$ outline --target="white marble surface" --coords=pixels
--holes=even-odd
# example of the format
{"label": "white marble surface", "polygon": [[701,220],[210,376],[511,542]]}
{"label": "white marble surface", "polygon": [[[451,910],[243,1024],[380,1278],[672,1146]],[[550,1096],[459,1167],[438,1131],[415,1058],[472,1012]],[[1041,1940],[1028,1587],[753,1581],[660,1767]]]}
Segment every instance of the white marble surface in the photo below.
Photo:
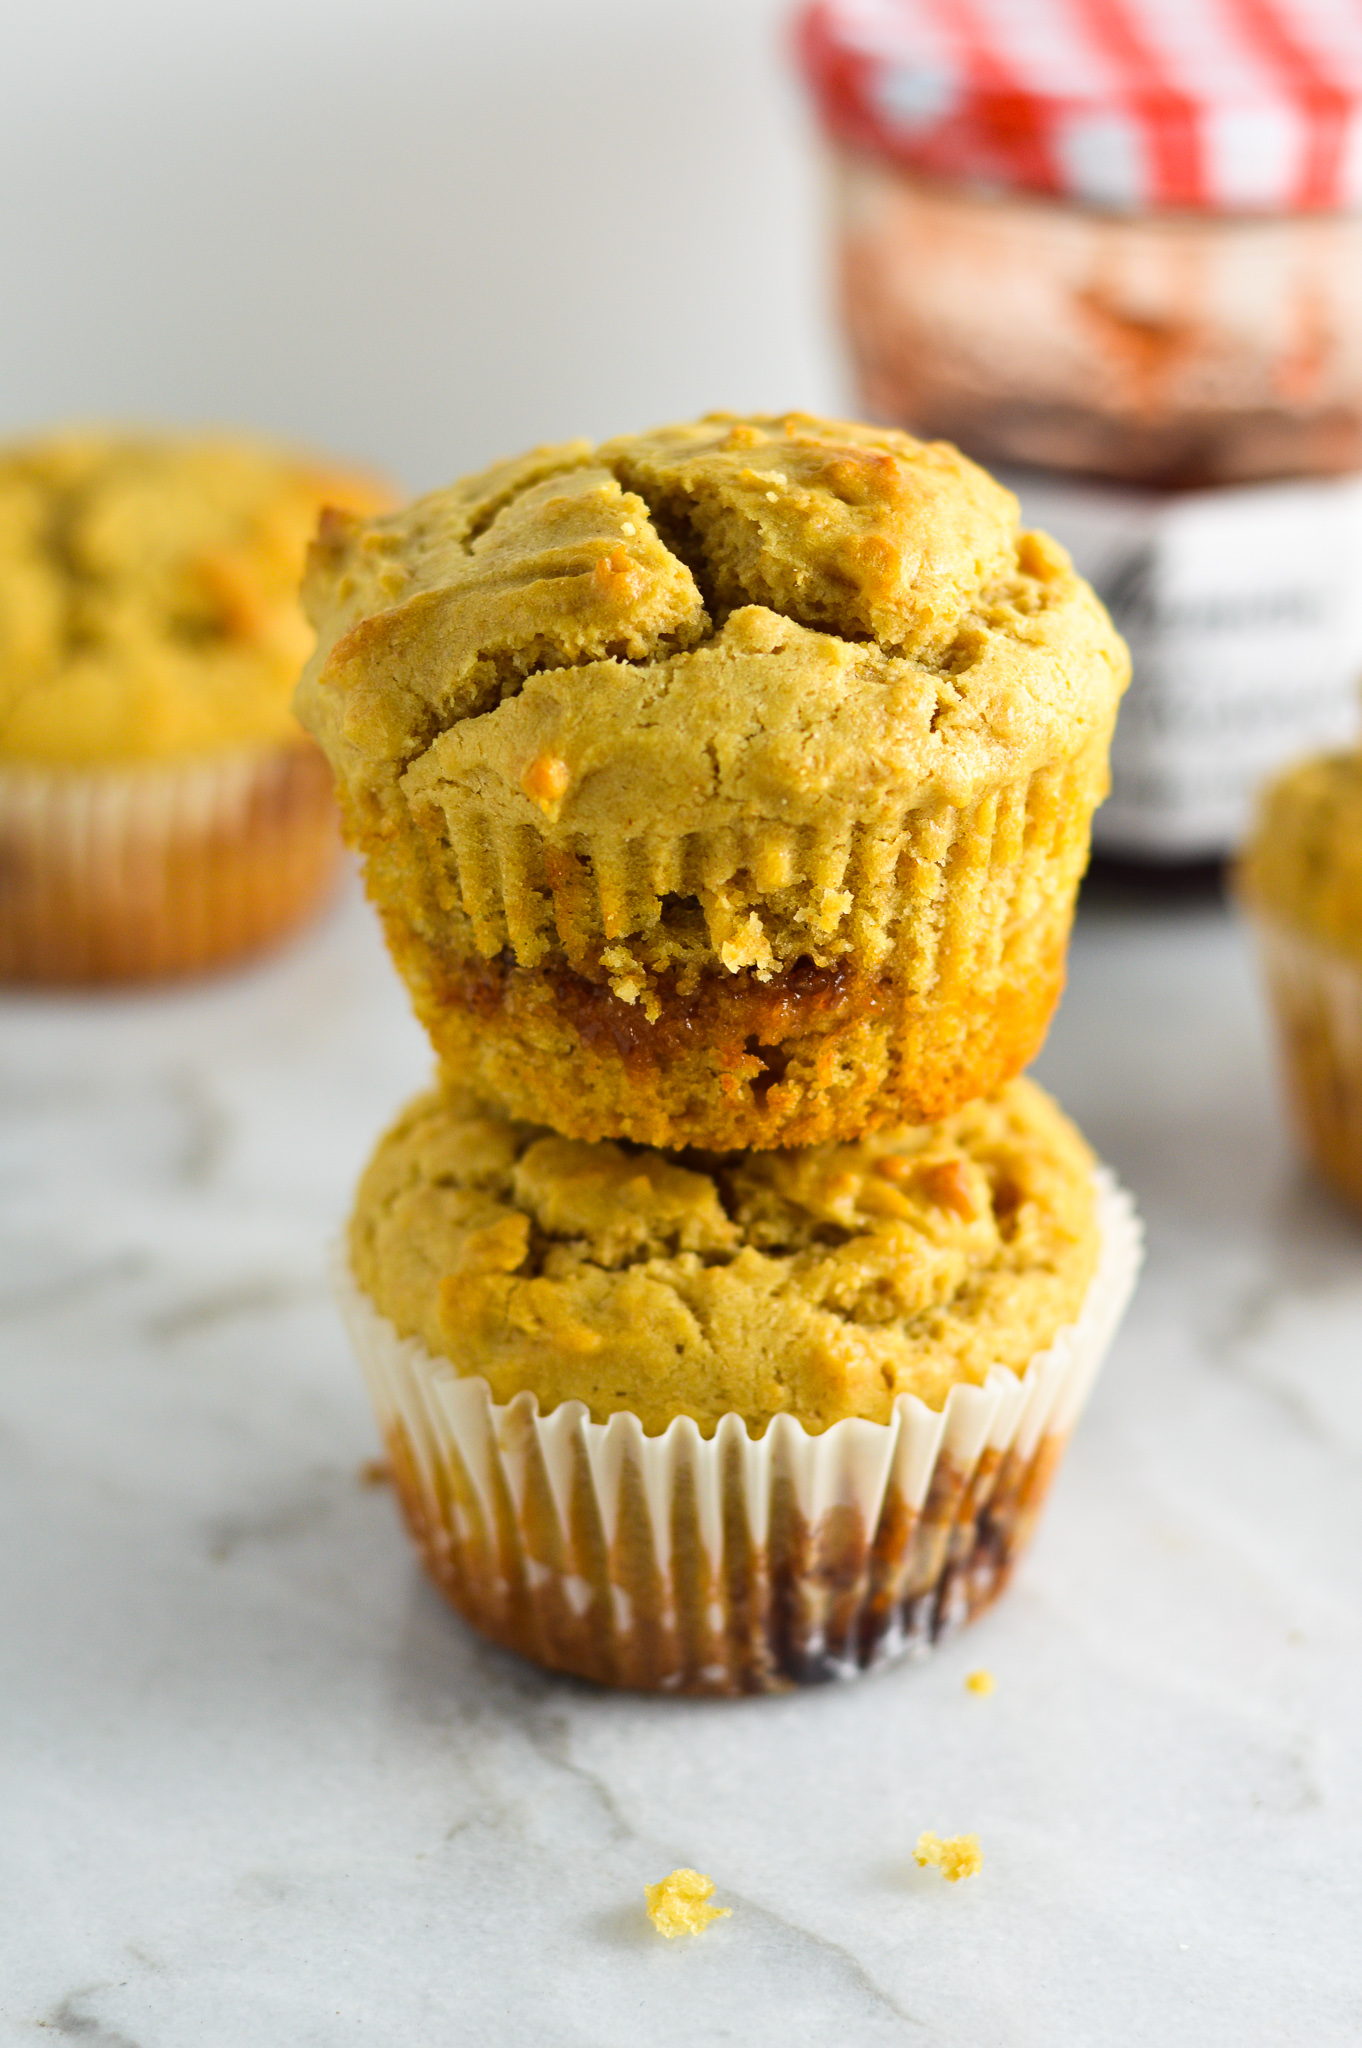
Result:
{"label": "white marble surface", "polygon": [[[1281,1128],[1252,981],[1237,930],[1213,908],[1085,915],[1068,997],[1041,1070],[1140,1196],[1151,1231],[1146,1279],[1057,1487],[1039,1542],[1003,1605],[929,1662],[798,1698],[706,1705],[602,1696],[484,1648],[419,1580],[386,1491],[360,1482],[376,1440],[323,1283],[323,1254],[367,1145],[427,1064],[363,907],[352,898],[304,944],[255,972],[170,996],[0,1004],[0,1474],[0,2041],[128,2048],[547,2043],[590,2048],[798,2044],[1323,2043],[1361,2038],[1362,1230],[1296,1170]],[[682,1862],[711,1871],[733,1915],[699,1940],[665,1944],[642,1918],[642,1886]],[[910,1861],[921,1828],[981,1835],[983,1874],[953,1888]],[[998,1678],[988,1699],[962,1685],[980,1663]]]}

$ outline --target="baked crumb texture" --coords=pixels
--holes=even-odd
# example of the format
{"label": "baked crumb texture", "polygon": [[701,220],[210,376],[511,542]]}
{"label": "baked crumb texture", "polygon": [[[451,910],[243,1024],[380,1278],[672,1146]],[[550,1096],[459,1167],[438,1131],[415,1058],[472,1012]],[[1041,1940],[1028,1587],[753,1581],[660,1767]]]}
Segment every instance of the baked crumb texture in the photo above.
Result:
{"label": "baked crumb texture", "polygon": [[968,1674],[965,1680],[965,1686],[968,1691],[978,1696],[988,1696],[995,1690],[996,1682],[992,1673],[985,1669],[979,1669]]}
{"label": "baked crumb texture", "polygon": [[982,1868],[983,1858],[978,1837],[970,1834],[943,1839],[930,1831],[920,1833],[914,1852],[915,1860],[920,1867],[937,1866],[946,1880],[953,1883],[976,1874]]}
{"label": "baked crumb texture", "polygon": [[392,494],[376,482],[241,439],[91,433],[66,432],[0,449],[0,762],[73,769],[181,760],[247,747],[301,743],[290,697],[314,639],[297,597],[305,553],[324,505],[374,513],[392,503]]}
{"label": "baked crumb texture", "polygon": [[685,1934],[700,1935],[716,1918],[729,1917],[731,1909],[713,1906],[709,1902],[715,1890],[713,1879],[692,1869],[681,1867],[657,1883],[644,1887],[648,1916],[657,1930],[669,1939]]}
{"label": "baked crumb texture", "polygon": [[532,1391],[543,1414],[579,1399],[598,1423],[625,1409],[653,1436],[682,1414],[711,1436],[723,1415],[738,1414],[755,1436],[782,1412],[815,1433],[850,1415],[886,1423],[898,1395],[911,1392],[938,1410],[956,1382],[979,1384],[999,1365],[1018,1373],[1077,1315],[1098,1260],[1093,1158],[1075,1128],[1035,1084],[1019,1079],[946,1121],[805,1151],[671,1155],[616,1143],[588,1145],[506,1117],[452,1086],[417,1099],[381,1142],[358,1190],[349,1243],[358,1283],[397,1331],[487,1382],[498,1404]]}
{"label": "baked crumb texture", "polygon": [[320,636],[296,702],[336,769],[345,818],[417,1009],[447,1067],[512,1111],[575,1138],[766,1148],[858,1136],[879,1124],[937,1119],[1016,1072],[1037,1049],[1061,985],[1067,932],[1127,660],[1103,610],[1052,542],[1018,530],[1015,500],[953,450],[894,432],[794,416],[743,420],[724,415],[630,439],[541,449],[379,519],[332,518],[312,554],[305,595]]}

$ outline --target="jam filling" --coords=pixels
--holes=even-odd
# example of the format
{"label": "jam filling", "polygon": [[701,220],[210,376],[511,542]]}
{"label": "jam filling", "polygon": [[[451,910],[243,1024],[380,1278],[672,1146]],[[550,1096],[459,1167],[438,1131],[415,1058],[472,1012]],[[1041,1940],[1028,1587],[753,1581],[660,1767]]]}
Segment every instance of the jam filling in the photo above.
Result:
{"label": "jam filling", "polygon": [[654,984],[662,1013],[651,1023],[640,1005],[627,1003],[608,988],[562,965],[530,970],[519,967],[509,949],[490,959],[443,960],[436,984],[439,1001],[464,1007],[486,1021],[548,991],[554,1008],[590,1050],[612,1049],[624,1062],[655,1067],[697,1048],[720,1048],[735,1061],[746,1053],[765,1055],[795,1039],[850,1025],[901,1006],[905,997],[889,976],[869,976],[846,964],[823,968],[804,957],[764,983],[750,970],[704,974],[682,993],[675,976],[659,976]]}

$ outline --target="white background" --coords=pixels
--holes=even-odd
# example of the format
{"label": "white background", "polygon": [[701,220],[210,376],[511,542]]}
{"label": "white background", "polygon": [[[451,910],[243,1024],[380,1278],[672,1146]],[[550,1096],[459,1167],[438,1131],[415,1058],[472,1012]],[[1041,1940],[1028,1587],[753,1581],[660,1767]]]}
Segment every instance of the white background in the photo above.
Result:
{"label": "white background", "polygon": [[837,405],[841,387],[826,313],[817,151],[790,50],[785,0],[271,0],[47,1],[5,8],[6,58],[0,70],[0,433],[74,417],[252,425],[382,465],[410,488],[425,488],[538,440],[626,431],[707,409]]}

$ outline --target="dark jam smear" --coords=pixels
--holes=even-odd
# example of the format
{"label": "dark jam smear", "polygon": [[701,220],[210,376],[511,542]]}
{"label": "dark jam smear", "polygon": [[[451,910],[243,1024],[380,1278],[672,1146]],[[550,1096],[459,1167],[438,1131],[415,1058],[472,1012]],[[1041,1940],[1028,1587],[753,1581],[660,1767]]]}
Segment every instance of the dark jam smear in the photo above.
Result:
{"label": "dark jam smear", "polygon": [[[441,980],[441,996],[489,1022],[504,1010],[534,1001],[547,989],[555,1010],[576,1032],[583,1045],[596,1052],[612,1049],[627,1064],[656,1068],[699,1047],[719,1048],[735,1062],[746,1053],[760,1056],[794,1039],[849,1025],[897,1006],[902,999],[888,977],[873,978],[847,965],[821,967],[805,957],[764,983],[751,971],[705,974],[682,994],[674,976],[659,976],[653,985],[662,1013],[650,1024],[640,1004],[627,1004],[608,987],[565,967],[521,969],[508,950],[489,960],[469,959],[449,964]],[[766,1059],[773,1081],[778,1063]]]}

